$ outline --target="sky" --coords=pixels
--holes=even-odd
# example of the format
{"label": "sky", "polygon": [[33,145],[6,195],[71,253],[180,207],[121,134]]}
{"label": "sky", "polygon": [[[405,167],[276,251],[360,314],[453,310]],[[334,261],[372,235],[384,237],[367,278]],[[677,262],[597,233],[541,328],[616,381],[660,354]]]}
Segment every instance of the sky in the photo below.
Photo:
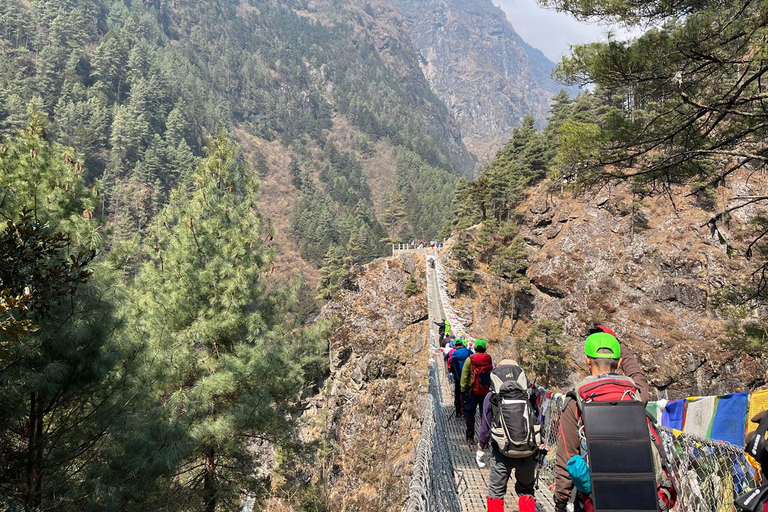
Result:
{"label": "sky", "polygon": [[[606,35],[611,26],[578,22],[570,15],[549,10],[539,7],[535,0],[493,0],[494,4],[502,8],[516,31],[527,43],[540,50],[550,59],[555,62],[559,61],[560,57],[568,53],[570,45],[602,40],[606,39]],[[622,39],[630,37],[634,34],[622,27],[612,27],[616,37]]]}

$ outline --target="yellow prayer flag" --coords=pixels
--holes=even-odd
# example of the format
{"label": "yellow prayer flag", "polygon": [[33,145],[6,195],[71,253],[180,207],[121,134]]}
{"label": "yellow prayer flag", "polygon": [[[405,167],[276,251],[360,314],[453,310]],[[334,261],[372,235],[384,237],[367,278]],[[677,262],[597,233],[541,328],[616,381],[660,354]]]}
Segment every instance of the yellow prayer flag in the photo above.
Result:
{"label": "yellow prayer flag", "polygon": [[758,391],[750,392],[749,409],[747,420],[747,433],[751,432],[757,429],[758,424],[750,422],[751,418],[761,411],[768,410],[768,390],[762,390]]}

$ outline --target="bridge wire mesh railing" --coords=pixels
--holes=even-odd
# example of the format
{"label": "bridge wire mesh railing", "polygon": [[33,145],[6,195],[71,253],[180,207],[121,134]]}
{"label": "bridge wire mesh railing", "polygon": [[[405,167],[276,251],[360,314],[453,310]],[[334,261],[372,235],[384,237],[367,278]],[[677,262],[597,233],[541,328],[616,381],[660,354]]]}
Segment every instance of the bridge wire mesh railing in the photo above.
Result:
{"label": "bridge wire mesh railing", "polygon": [[[743,448],[726,442],[704,439],[660,426],[659,430],[667,459],[667,466],[678,492],[677,500],[672,512],[732,512],[736,510],[733,502],[737,496],[758,486],[759,475],[747,460]],[[555,464],[560,418],[564,404],[564,396],[557,394],[548,404],[542,424],[542,437],[550,449],[540,473],[541,485],[554,490]]]}
{"label": "bridge wire mesh railing", "polygon": [[[423,416],[420,439],[417,445],[407,499],[401,512],[462,512],[454,476],[454,470],[447,441],[446,415],[443,410],[443,400],[440,382],[440,374],[438,365],[442,363],[442,356],[439,348],[438,335],[434,325],[430,325],[429,345],[430,349],[429,382],[429,391]],[[428,292],[430,304],[439,299],[429,285]],[[434,320],[430,317],[430,324]]]}

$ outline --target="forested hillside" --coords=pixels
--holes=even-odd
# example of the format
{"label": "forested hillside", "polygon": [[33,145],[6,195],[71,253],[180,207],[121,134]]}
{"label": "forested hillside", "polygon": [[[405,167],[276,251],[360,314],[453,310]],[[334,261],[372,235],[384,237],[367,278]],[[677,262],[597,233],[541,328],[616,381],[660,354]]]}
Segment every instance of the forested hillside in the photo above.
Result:
{"label": "forested hillside", "polygon": [[[447,212],[428,197],[433,190],[444,198],[450,197],[454,176],[471,170],[473,163],[447,110],[431,92],[418,67],[407,35],[398,25],[398,15],[386,1],[360,6],[331,2],[213,1],[159,2],[34,1],[2,0],[0,13],[0,132],[7,134],[25,125],[29,104],[48,115],[47,136],[81,153],[88,182],[97,184],[100,197],[98,214],[108,218],[107,244],[134,244],[166,201],[171,190],[188,177],[202,151],[205,135],[215,133],[220,125],[233,129],[246,150],[244,154],[264,182],[264,212],[275,220],[280,248],[315,265],[356,237],[356,261],[366,261],[382,252],[382,238],[434,237],[447,219]],[[382,226],[386,200],[396,191],[403,198],[405,215],[398,225]],[[314,276],[311,265],[300,268]]]}
{"label": "forested hillside", "polygon": [[[303,460],[312,450],[298,440],[296,416],[327,373],[327,323],[305,326],[317,311],[315,296],[331,298],[354,266],[386,252],[386,240],[435,237],[450,219],[449,203],[457,176],[472,171],[474,164],[447,110],[431,92],[391,3],[345,4],[330,1],[164,2],[0,0],[0,212],[5,220],[0,245],[0,510],[238,510],[245,499],[260,503],[267,492],[291,494],[272,479],[276,461]],[[268,465],[258,454],[270,453]]]}

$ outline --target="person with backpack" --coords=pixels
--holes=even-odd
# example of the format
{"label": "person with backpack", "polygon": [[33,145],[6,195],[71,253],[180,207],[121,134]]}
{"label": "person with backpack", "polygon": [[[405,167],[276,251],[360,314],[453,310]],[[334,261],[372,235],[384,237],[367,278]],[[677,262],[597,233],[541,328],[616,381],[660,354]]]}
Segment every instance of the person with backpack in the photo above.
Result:
{"label": "person with backpack", "polygon": [[462,338],[458,338],[454,343],[456,348],[449,354],[449,359],[448,363],[454,384],[454,404],[457,418],[461,418],[463,409],[461,388],[461,379],[462,373],[466,360],[473,354],[472,350],[466,347],[467,342]]}
{"label": "person with backpack", "polygon": [[[585,341],[585,352],[586,362],[590,375],[579,383],[568,395],[560,420],[557,446],[555,476],[555,511],[566,512],[568,501],[573,501],[577,511],[591,512],[594,508],[591,493],[594,478],[590,478],[590,466],[584,461],[590,459],[586,451],[589,435],[584,414],[585,407],[605,406],[627,401],[637,402],[637,407],[627,404],[643,411],[632,416],[640,425],[617,424],[615,428],[609,425],[600,425],[603,430],[610,430],[615,445],[616,430],[639,432],[641,448],[646,434],[650,437],[645,453],[653,459],[654,473],[648,477],[654,480],[657,495],[651,497],[649,506],[664,511],[672,508],[676,494],[668,473],[664,467],[663,447],[653,424],[646,416],[644,409],[649,397],[648,385],[639,362],[627,347],[619,342],[609,329],[599,325],[599,329],[591,329]],[[628,508],[640,509],[639,504],[633,503]],[[574,486],[578,491],[577,496],[572,496]],[[598,440],[593,444],[598,447]]]}
{"label": "person with backpack", "polygon": [[528,391],[529,387],[524,371],[512,359],[503,359],[490,375],[491,381],[490,390],[483,402],[483,409],[478,449],[485,450],[490,446],[492,450],[490,462],[489,489],[487,499],[487,512],[504,512],[504,500],[507,490],[508,483],[513,471],[515,479],[515,491],[518,495],[518,512],[536,512],[535,496],[536,460],[541,442],[538,422],[534,414]]}
{"label": "person with backpack", "polygon": [[494,367],[491,356],[486,353],[487,343],[485,339],[478,339],[474,345],[475,354],[469,356],[469,362],[464,364],[460,383],[465,402],[464,415],[466,422],[466,434],[467,442],[474,445],[476,413],[478,408],[482,411],[483,404],[485,397],[490,392],[490,374]]}
{"label": "person with backpack", "polygon": [[442,322],[434,322],[438,327],[439,341],[439,345],[442,349],[446,344],[446,336],[445,332],[446,326],[446,322],[444,321],[440,321]]}

